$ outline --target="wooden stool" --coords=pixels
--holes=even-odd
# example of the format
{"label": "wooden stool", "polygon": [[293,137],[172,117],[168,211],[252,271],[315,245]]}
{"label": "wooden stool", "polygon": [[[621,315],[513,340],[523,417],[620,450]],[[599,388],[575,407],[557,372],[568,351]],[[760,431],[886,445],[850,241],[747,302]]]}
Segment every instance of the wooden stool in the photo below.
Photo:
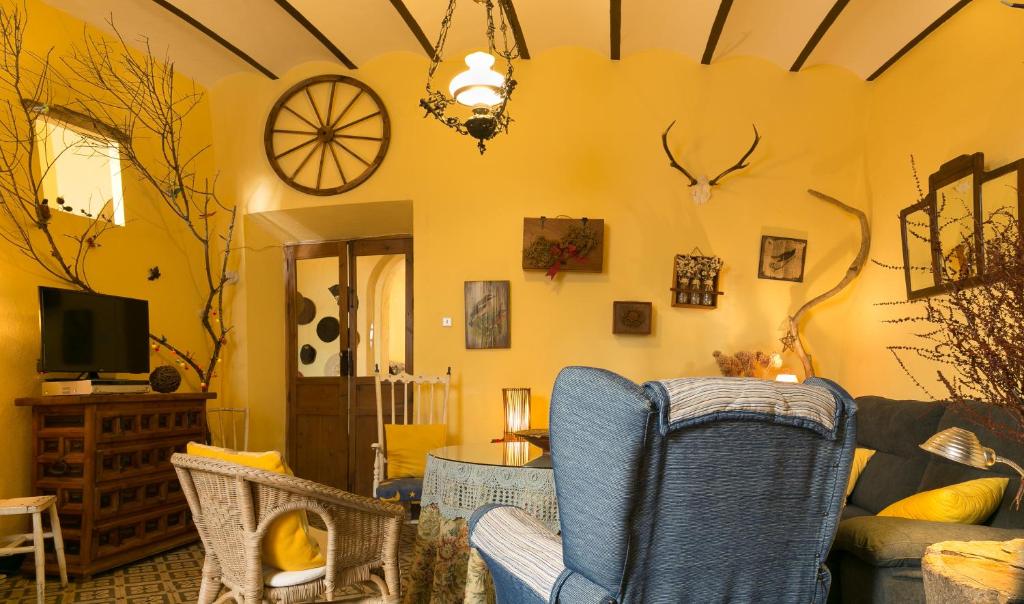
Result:
{"label": "wooden stool", "polygon": [[[23,553],[34,553],[37,589],[37,602],[43,604],[45,597],[45,538],[53,538],[62,586],[67,588],[68,582],[62,535],[54,496],[39,496],[33,497],[0,500],[0,516],[28,514],[32,515],[33,533],[11,535],[0,538],[0,557]],[[51,532],[43,533],[42,512],[49,510]],[[29,546],[20,545],[31,538],[33,544]]]}

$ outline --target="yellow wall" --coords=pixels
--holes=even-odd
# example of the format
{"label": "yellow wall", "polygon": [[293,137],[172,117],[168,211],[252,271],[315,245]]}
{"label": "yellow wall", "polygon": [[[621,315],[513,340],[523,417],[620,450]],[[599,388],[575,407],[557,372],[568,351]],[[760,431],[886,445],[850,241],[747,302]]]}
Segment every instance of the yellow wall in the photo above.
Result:
{"label": "yellow wall", "polygon": [[[782,318],[805,298],[838,280],[857,243],[856,221],[804,194],[812,186],[857,205],[865,205],[864,142],[869,87],[850,74],[836,68],[818,68],[794,75],[755,58],[726,59],[709,68],[670,53],[647,53],[616,62],[582,49],[561,49],[542,54],[517,68],[518,89],[511,105],[512,133],[495,140],[482,158],[471,142],[424,118],[418,104],[427,60],[406,53],[381,56],[353,73],[380,93],[392,117],[393,141],[382,167],[364,184],[343,196],[322,198],[295,193],[272,174],[260,139],[269,108],[285,89],[306,76],[338,70],[333,64],[307,64],[274,82],[255,75],[232,76],[211,88],[215,141],[224,185],[251,215],[246,222],[245,315],[245,358],[232,365],[230,380],[247,391],[254,418],[253,447],[284,447],[283,261],[273,238],[251,218],[264,211],[398,199],[413,200],[415,263],[415,369],[422,373],[454,371],[452,438],[480,443],[501,434],[501,387],[530,386],[535,394],[534,425],[546,425],[547,401],[556,372],[568,363],[606,367],[636,379],[715,373],[712,351],[776,347]],[[521,270],[522,217],[559,214],[604,218],[607,224],[605,270],[600,275],[564,274],[551,283],[540,273]],[[489,279],[511,280],[512,346],[510,350],[465,350],[463,281]],[[672,256],[697,247],[726,259],[721,307],[713,311],[670,308]],[[674,119],[673,148],[694,171],[717,173],[733,163],[750,144],[754,122],[764,137],[750,169],[726,178],[706,207],[695,207],[681,175],[668,167],[659,140],[660,131]],[[802,285],[756,279],[760,236],[767,233],[810,238],[806,281]],[[613,300],[650,300],[655,304],[654,335],[647,337],[612,336],[611,312]],[[844,337],[814,322],[808,331],[823,372],[832,376],[844,365]],[[454,328],[441,328],[442,316],[454,317]]]}
{"label": "yellow wall", "polygon": [[[91,254],[88,273],[95,288],[101,292],[146,299],[150,302],[152,331],[166,335],[180,345],[194,351],[203,351],[205,345],[197,318],[200,302],[194,272],[196,264],[187,262],[186,256],[195,254],[196,250],[175,218],[154,207],[155,200],[130,170],[123,177],[128,226],[106,232],[101,241],[102,247]],[[5,460],[0,466],[0,498],[30,495],[31,414],[28,409],[14,406],[13,398],[39,394],[40,388],[36,367],[39,350],[37,285],[62,286],[46,276],[39,268],[5,244],[0,246],[0,359],[0,425],[3,429]],[[61,47],[82,37],[83,24],[35,0],[28,0],[29,26],[25,42],[30,51],[42,52],[56,43]],[[209,111],[204,104],[190,117],[186,126],[196,146],[210,142]],[[79,231],[85,225],[82,217],[57,215],[51,224],[56,232]],[[164,276],[155,282],[147,281],[148,267],[159,265]],[[190,374],[186,374],[186,387],[195,390],[199,387]],[[164,356],[152,356],[152,366],[168,362]],[[0,535],[6,528],[0,524]]]}
{"label": "yellow wall", "polygon": [[[1024,116],[1019,107],[1024,94],[1024,11],[1010,9],[997,2],[973,2],[872,84],[866,157],[873,208],[874,242],[871,257],[888,264],[902,263],[898,212],[917,199],[909,158],[914,154],[925,187],[928,174],[950,159],[964,153],[984,152],[988,170],[1024,157]],[[905,299],[904,274],[870,264],[852,292],[846,322],[849,362],[839,376],[854,394],[879,393],[891,396],[921,398],[925,396],[899,368],[884,346],[914,342],[904,330],[880,322],[912,311],[874,306],[880,302]],[[933,395],[940,397],[945,393],[934,383],[935,365],[912,363],[915,375],[924,381]]]}

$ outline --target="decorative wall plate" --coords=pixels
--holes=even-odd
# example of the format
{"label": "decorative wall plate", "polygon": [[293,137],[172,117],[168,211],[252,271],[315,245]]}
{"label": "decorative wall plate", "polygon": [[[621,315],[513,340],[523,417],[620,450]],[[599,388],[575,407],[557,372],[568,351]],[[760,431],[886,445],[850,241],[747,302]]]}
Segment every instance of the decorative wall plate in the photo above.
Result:
{"label": "decorative wall plate", "polygon": [[339,75],[321,75],[300,82],[288,89],[274,105],[267,120],[264,139],[266,152],[271,165],[280,178],[297,190],[314,195],[335,195],[356,187],[367,179],[383,161],[390,142],[390,123],[387,111],[380,97],[365,84],[351,77]]}

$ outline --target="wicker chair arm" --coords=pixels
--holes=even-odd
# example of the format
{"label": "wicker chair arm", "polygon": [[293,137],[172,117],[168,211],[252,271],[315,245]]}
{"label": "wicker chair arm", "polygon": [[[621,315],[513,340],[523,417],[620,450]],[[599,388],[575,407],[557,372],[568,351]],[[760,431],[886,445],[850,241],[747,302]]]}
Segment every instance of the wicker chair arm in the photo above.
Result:
{"label": "wicker chair arm", "polygon": [[404,518],[404,509],[399,505],[358,495],[326,485],[297,477],[253,468],[219,460],[176,453],[171,458],[171,463],[176,466],[198,471],[205,471],[235,477],[240,477],[253,482],[263,484],[302,496],[306,496],[324,503],[387,517]]}

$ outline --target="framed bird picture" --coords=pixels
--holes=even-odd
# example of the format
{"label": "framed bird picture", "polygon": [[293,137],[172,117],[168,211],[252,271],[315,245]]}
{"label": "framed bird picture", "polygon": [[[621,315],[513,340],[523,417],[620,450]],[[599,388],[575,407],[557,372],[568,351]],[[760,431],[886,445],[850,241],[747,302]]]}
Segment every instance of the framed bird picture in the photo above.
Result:
{"label": "framed bird picture", "polygon": [[764,235],[761,240],[758,278],[763,279],[803,282],[804,277],[807,240],[783,237]]}

